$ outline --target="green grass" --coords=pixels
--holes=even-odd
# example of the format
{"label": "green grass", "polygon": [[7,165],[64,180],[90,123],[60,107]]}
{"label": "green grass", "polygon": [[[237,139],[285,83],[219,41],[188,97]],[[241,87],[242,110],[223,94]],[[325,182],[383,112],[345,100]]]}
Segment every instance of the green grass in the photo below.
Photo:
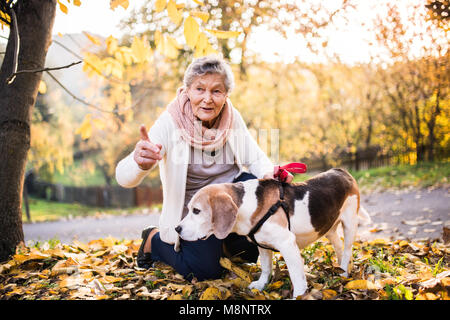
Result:
{"label": "green grass", "polygon": [[[57,183],[70,186],[77,186],[81,187],[88,186],[97,186],[106,184],[105,178],[100,170],[93,168],[89,168],[84,166],[81,160],[75,162],[71,165],[65,167],[63,173],[56,171],[53,175],[53,183]],[[115,183],[115,179],[113,179],[113,183]]]}
{"label": "green grass", "polygon": [[[446,161],[436,162],[431,163],[427,162],[414,165],[400,165],[362,170],[358,171],[350,170],[349,171],[357,181],[360,188],[363,192],[370,192],[391,189],[420,188],[448,186],[450,178],[450,162]],[[312,177],[312,175],[295,175],[294,182],[300,182]]]}
{"label": "green grass", "polygon": [[[83,217],[110,214],[116,215],[142,212],[144,208],[135,207],[123,209],[115,208],[106,208],[86,206],[76,203],[61,203],[53,201],[48,201],[43,199],[29,198],[29,203],[31,219],[34,222],[51,221],[64,218]],[[25,206],[23,203],[22,208],[22,219],[24,222],[28,222],[25,211]]]}

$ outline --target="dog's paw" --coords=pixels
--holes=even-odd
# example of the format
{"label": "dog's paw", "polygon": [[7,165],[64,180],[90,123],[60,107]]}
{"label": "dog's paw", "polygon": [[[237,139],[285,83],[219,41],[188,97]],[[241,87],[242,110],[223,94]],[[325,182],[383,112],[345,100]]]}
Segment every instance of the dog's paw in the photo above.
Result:
{"label": "dog's paw", "polygon": [[257,281],[253,281],[248,287],[250,289],[256,289],[260,291],[262,291],[266,283],[264,282]]}

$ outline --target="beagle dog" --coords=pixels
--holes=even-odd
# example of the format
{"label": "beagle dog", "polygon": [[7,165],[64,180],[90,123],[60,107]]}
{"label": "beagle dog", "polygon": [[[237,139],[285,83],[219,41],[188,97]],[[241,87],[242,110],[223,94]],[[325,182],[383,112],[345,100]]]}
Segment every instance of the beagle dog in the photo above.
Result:
{"label": "beagle dog", "polygon": [[[260,261],[262,272],[260,278],[250,284],[249,288],[263,289],[268,282],[272,272],[272,248],[281,253],[287,265],[293,287],[294,298],[305,293],[307,289],[307,283],[304,271],[304,265],[300,250],[323,236],[327,237],[333,245],[341,268],[345,271],[344,276],[348,276],[348,269],[352,256],[352,245],[356,236],[359,215],[363,220],[370,221],[370,216],[360,205],[360,195],[356,181],[346,170],[334,168],[319,174],[304,182],[288,184],[272,179],[255,179],[242,182],[209,185],[199,190],[193,197],[188,205],[189,212],[175,229],[183,240],[192,241],[208,238],[212,233],[219,239],[224,239],[232,231],[240,235],[246,235],[259,246]],[[344,234],[344,244],[337,233],[337,226],[342,223]]]}

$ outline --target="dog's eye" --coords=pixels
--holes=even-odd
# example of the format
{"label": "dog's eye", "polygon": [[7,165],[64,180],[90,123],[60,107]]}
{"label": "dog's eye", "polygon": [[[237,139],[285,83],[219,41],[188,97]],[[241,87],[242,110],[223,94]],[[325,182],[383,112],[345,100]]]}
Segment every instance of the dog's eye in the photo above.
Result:
{"label": "dog's eye", "polygon": [[193,209],[193,214],[199,214],[200,212],[200,210],[196,208]]}

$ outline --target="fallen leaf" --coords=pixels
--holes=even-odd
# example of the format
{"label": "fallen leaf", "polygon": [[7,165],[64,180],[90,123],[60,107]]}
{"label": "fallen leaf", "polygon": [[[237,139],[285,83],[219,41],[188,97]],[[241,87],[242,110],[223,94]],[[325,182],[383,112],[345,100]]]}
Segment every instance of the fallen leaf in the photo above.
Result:
{"label": "fallen leaf", "polygon": [[375,245],[373,246],[380,245],[384,245],[386,244],[386,240],[384,239],[375,239],[372,241],[368,243],[371,245]]}
{"label": "fallen leaf", "polygon": [[338,293],[334,290],[330,289],[327,289],[322,291],[323,298],[324,300],[328,300],[334,298],[337,294]]}
{"label": "fallen leaf", "polygon": [[376,285],[372,282],[367,280],[355,280],[348,282],[345,286],[346,289],[351,290],[357,289],[360,290],[370,290],[377,289]]}
{"label": "fallen leaf", "polygon": [[209,287],[204,291],[200,297],[200,300],[221,300],[221,294],[219,289],[215,287]]}
{"label": "fallen leaf", "polygon": [[107,275],[108,276],[104,276],[101,280],[102,280],[107,283],[112,283],[119,282],[123,280],[124,279],[120,277],[116,277]]}
{"label": "fallen leaf", "polygon": [[13,259],[20,264],[32,260],[38,260],[45,259],[49,257],[50,256],[46,254],[36,253],[32,253],[24,255],[20,254],[17,254],[13,256]]}
{"label": "fallen leaf", "polygon": [[221,266],[233,272],[238,276],[249,283],[253,281],[252,276],[247,272],[239,267],[235,265],[227,258],[223,258],[225,257],[221,258],[220,259],[219,263],[220,261]]}
{"label": "fallen leaf", "polygon": [[275,281],[277,282],[270,283],[267,288],[267,290],[275,290],[280,288],[284,283],[283,281]]}

